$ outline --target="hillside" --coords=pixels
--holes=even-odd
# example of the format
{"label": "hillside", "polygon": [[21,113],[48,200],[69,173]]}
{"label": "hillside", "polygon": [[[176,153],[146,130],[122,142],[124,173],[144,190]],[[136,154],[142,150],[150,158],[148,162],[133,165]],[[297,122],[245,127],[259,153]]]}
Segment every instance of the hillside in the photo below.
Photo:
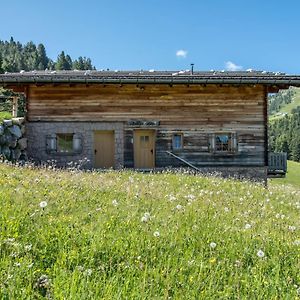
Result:
{"label": "hillside", "polygon": [[[300,88],[293,88],[293,94],[291,97],[291,102],[282,100],[280,99],[277,100],[278,104],[276,105],[280,108],[277,111],[273,110],[270,111],[270,118],[269,116],[270,121],[272,121],[277,119],[283,117],[288,114],[291,114],[293,109],[295,109],[299,106],[300,108]],[[285,103],[288,102],[290,103]]]}
{"label": "hillside", "polygon": [[289,187],[271,186],[268,190],[259,185],[185,174],[145,174],[129,172],[82,173],[74,171],[56,171],[49,169],[22,168],[0,165],[0,206],[0,279],[0,299],[41,299],[45,297],[53,299],[226,299],[230,298],[249,299],[295,299],[300,291],[299,259],[299,229],[300,223],[298,215],[300,191]]}

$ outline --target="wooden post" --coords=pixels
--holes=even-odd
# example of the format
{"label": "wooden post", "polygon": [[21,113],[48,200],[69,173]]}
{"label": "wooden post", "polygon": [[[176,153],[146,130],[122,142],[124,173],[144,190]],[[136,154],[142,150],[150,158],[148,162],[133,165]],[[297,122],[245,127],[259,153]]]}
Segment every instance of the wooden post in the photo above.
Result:
{"label": "wooden post", "polygon": [[17,117],[18,111],[18,98],[19,97],[15,96],[14,95],[13,100],[12,115],[13,117]]}

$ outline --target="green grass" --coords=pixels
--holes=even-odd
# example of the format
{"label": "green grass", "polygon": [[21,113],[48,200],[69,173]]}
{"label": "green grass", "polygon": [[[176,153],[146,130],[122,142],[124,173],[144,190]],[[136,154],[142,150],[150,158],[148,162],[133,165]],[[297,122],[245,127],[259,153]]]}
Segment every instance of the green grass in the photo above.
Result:
{"label": "green grass", "polygon": [[[145,174],[129,172],[84,173],[13,167],[0,164],[0,299],[101,299],[296,299],[300,290],[300,275],[299,271],[300,257],[300,224],[299,213],[300,191],[293,188],[272,184],[268,190],[257,184],[182,174]],[[39,207],[42,201],[48,202],[45,208]],[[257,252],[264,253],[264,257],[258,257]]]}
{"label": "green grass", "polygon": [[300,189],[300,163],[292,161],[288,161],[288,166],[287,171],[286,178],[271,179],[271,182],[277,184],[281,184],[285,185],[290,184],[296,187],[299,187]]}
{"label": "green grass", "polygon": [[4,112],[0,111],[0,123],[5,119],[11,119],[12,118],[12,114],[8,112]]}

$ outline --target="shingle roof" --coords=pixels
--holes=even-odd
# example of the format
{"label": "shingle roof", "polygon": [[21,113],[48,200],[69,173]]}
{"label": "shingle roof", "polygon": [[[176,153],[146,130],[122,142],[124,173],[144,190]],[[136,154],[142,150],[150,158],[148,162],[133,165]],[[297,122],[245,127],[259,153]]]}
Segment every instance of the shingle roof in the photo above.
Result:
{"label": "shingle roof", "polygon": [[145,84],[149,83],[184,84],[262,84],[267,85],[300,86],[300,75],[288,75],[279,72],[251,71],[241,71],[237,72],[227,71],[197,71],[192,74],[190,70],[182,71],[96,71],[73,71],[37,71],[0,74],[0,85],[11,84],[49,83],[133,83],[137,84],[141,83]]}

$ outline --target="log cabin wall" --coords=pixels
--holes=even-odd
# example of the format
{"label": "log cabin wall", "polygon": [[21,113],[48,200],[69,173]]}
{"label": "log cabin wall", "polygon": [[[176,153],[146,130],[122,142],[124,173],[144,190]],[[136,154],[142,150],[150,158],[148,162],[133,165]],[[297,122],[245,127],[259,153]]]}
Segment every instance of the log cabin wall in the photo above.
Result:
{"label": "log cabin wall", "polygon": [[[123,123],[124,129],[124,167],[133,167],[133,131],[139,128],[156,129],[156,144],[155,161],[156,167],[177,166],[183,166],[183,163],[168,155],[165,151],[172,151],[172,136],[176,133],[183,133],[183,150],[176,150],[175,154],[198,166],[205,167],[213,166],[218,167],[230,166],[235,167],[265,166],[264,153],[266,145],[265,140],[265,88],[261,85],[239,85],[192,85],[188,86],[181,84],[176,85],[152,84],[144,85],[126,84],[122,85],[116,84],[103,85],[99,84],[79,85],[30,85],[27,92],[27,119],[29,123],[42,122],[90,122]],[[221,132],[236,134],[237,142],[237,148],[234,152],[220,154],[212,153],[209,148],[211,134]],[[141,120],[155,122],[154,126],[145,124],[140,125],[134,124],[134,120]]]}

